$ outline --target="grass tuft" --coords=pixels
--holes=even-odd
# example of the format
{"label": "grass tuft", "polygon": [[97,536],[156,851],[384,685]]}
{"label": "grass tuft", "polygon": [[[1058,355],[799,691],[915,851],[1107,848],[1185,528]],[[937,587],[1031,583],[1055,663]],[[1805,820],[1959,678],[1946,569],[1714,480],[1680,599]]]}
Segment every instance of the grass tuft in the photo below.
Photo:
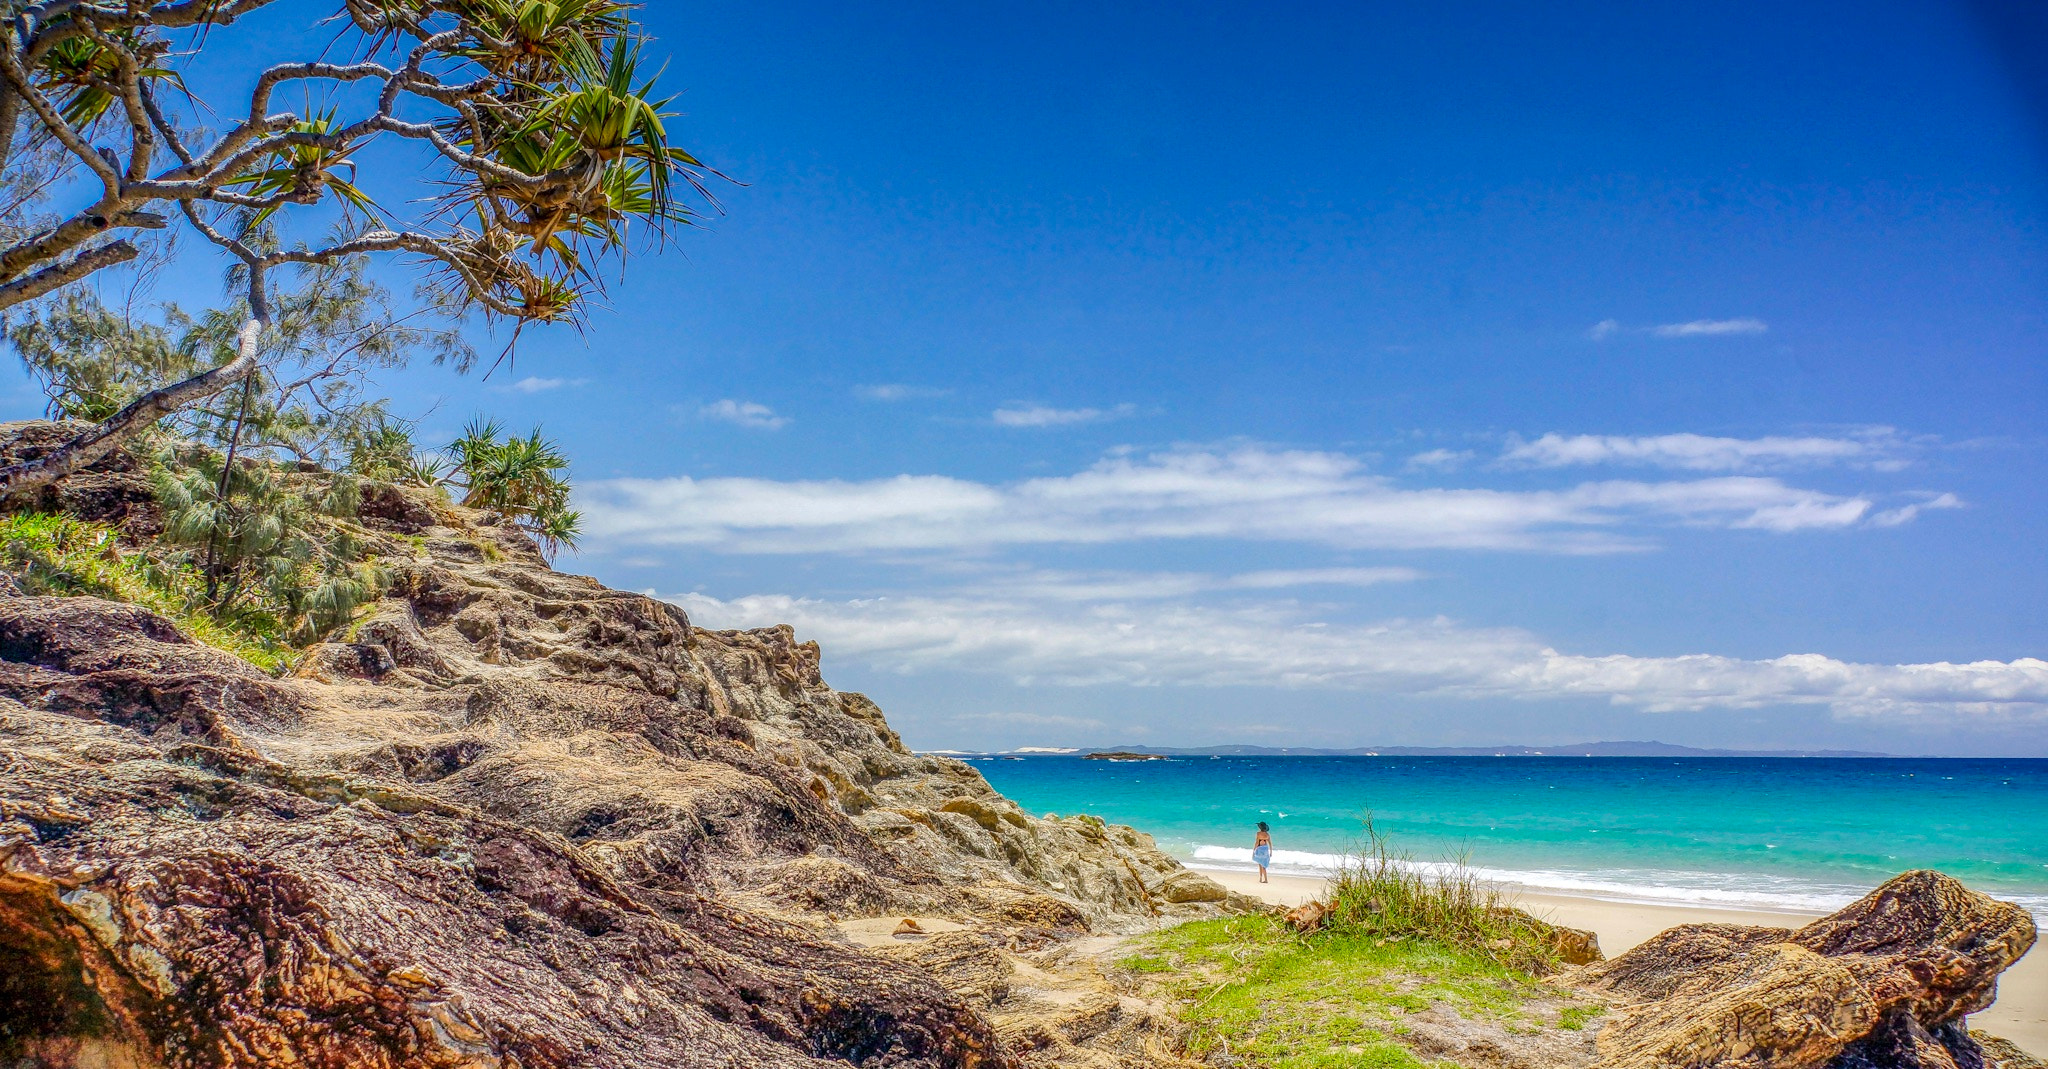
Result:
{"label": "grass tuft", "polygon": [[1555,944],[1543,924],[1522,911],[1506,907],[1499,892],[1473,874],[1461,858],[1430,865],[1417,865],[1410,855],[1396,850],[1367,814],[1361,843],[1330,884],[1330,929],[1374,939],[1424,939],[1459,952],[1481,956],[1507,968],[1541,975],[1555,971],[1559,964]]}

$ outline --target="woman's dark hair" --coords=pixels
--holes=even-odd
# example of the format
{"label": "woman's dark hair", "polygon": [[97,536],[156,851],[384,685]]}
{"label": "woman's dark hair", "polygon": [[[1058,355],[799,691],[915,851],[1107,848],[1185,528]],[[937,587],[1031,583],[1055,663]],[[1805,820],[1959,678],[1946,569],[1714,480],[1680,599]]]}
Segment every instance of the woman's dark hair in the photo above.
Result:
{"label": "woman's dark hair", "polygon": [[1257,829],[1262,832],[1269,832],[1269,828],[1267,822],[1261,821],[1257,823]]}

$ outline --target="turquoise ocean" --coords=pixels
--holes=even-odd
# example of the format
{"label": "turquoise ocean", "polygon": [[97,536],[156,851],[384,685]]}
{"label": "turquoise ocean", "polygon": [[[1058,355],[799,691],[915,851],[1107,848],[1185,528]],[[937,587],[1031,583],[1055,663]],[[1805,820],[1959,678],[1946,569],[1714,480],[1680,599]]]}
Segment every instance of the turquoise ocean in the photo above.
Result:
{"label": "turquoise ocean", "polygon": [[1059,756],[969,758],[993,786],[1034,813],[1093,814],[1146,831],[1191,867],[1249,870],[1255,821],[1272,825],[1276,873],[1315,876],[1329,874],[1358,843],[1364,813],[1419,865],[1461,860],[1487,878],[1535,890],[1622,901],[1819,912],[1837,909],[1901,870],[1934,867],[2048,920],[2048,760],[1687,758],[1179,757],[1164,761],[1114,762]]}

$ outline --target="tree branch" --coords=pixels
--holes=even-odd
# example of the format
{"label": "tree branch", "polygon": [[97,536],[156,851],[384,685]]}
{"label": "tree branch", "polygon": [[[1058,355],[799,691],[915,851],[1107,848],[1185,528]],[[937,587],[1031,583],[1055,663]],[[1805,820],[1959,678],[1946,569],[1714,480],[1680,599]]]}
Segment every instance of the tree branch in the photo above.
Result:
{"label": "tree branch", "polygon": [[238,355],[229,363],[142,396],[88,432],[60,446],[43,457],[0,468],[0,497],[40,488],[104,458],[124,442],[164,417],[242,381],[257,367],[261,335],[267,321],[267,310],[263,319],[251,318],[238,333]]}
{"label": "tree branch", "polygon": [[66,260],[46,266],[22,278],[0,285],[0,309],[8,308],[42,296],[60,287],[108,267],[134,260],[141,250],[124,238],[89,250]]}

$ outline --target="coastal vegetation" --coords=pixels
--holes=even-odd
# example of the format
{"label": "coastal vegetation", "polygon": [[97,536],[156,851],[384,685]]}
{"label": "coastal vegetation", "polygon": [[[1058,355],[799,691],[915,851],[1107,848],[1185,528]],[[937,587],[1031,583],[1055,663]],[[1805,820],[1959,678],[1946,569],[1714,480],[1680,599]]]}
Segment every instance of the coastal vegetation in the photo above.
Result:
{"label": "coastal vegetation", "polygon": [[1189,1030],[1187,1056],[1269,1069],[1400,1069],[1456,1065],[1417,1054],[1412,1034],[1421,1018],[1523,1035],[1552,1031],[1579,1032],[1604,1009],[1539,981],[1561,964],[1555,929],[1501,902],[1500,895],[1458,861],[1418,866],[1366,817],[1358,848],[1331,882],[1325,902],[1284,919],[1263,914],[1191,922],[1140,939],[1118,965],[1142,986],[1172,1002]]}
{"label": "coastal vegetation", "polygon": [[1216,1053],[1261,1069],[1389,1069],[1456,1064],[1419,1057],[1402,1039],[1414,1030],[1410,1020],[1421,1013],[1446,1013],[1516,1031],[1582,1028],[1598,1006],[1570,1001],[1532,975],[1424,935],[1384,936],[1353,929],[1334,929],[1305,938],[1268,915],[1190,922],[1138,941],[1139,950],[1120,964],[1176,1004],[1190,1030],[1186,1054],[1200,1060]]}
{"label": "coastal vegetation", "polygon": [[[399,310],[387,289],[369,276],[367,257],[351,256],[329,263],[297,265],[297,285],[272,294],[273,322],[260,341],[261,363],[215,402],[202,399],[128,435],[129,468],[146,476],[124,492],[153,506],[146,518],[112,527],[62,515],[15,514],[0,531],[5,565],[28,593],[88,593],[147,606],[186,624],[193,635],[277,673],[289,667],[299,650],[343,632],[389,585],[389,569],[374,555],[372,534],[358,521],[364,495],[400,487],[423,488],[440,507],[453,501],[499,516],[534,538],[549,557],[576,541],[581,519],[569,506],[568,458],[536,428],[524,436],[508,434],[498,422],[479,418],[443,451],[421,451],[409,423],[394,417],[370,376],[422,354],[466,366],[475,356],[458,331]],[[188,378],[233,360],[241,306],[193,316],[166,302],[147,317],[108,307],[92,290],[74,288],[31,307],[7,326],[6,337],[44,393],[54,429],[107,424],[162,380]],[[71,446],[39,446],[44,458]]]}
{"label": "coastal vegetation", "polygon": [[574,542],[580,520],[567,506],[571,486],[561,450],[536,429],[524,436],[506,435],[495,422],[481,421],[439,453],[416,451],[403,427],[385,421],[375,435],[358,441],[338,469],[238,449],[233,437],[224,450],[159,429],[136,442],[135,474],[112,493],[147,507],[116,524],[32,508],[0,515],[0,571],[30,595],[93,596],[140,606],[173,620],[188,636],[242,658],[274,674],[286,673],[308,646],[343,635],[390,586],[389,555],[412,552],[406,541],[375,533],[360,522],[365,492],[400,488],[450,523],[462,523],[451,489],[463,493],[461,504],[495,516],[533,537],[547,555]]}
{"label": "coastal vegetation", "polygon": [[170,619],[189,637],[243,658],[272,672],[281,672],[291,664],[294,652],[272,623],[252,613],[222,616],[201,608],[202,580],[196,570],[121,546],[118,532],[108,525],[53,513],[19,513],[0,517],[0,563],[24,594],[73,596],[86,595],[141,606]]}

